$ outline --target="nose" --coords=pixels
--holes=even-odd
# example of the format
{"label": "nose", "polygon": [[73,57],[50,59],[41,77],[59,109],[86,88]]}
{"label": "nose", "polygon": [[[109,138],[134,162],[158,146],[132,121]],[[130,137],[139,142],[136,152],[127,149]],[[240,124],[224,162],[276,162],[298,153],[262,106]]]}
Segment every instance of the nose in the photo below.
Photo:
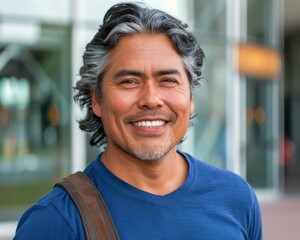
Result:
{"label": "nose", "polygon": [[156,87],[154,83],[148,83],[143,86],[143,91],[142,89],[141,94],[138,102],[138,106],[141,108],[153,109],[161,107],[163,104],[164,103],[160,95],[159,87],[157,85]]}

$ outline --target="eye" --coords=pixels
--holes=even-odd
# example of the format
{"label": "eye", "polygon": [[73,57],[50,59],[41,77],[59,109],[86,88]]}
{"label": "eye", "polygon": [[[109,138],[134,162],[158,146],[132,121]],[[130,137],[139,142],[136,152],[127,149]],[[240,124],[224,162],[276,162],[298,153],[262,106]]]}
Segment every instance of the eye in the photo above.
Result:
{"label": "eye", "polygon": [[124,79],[120,81],[119,85],[125,88],[129,89],[134,88],[140,85],[139,81],[135,79]]}
{"label": "eye", "polygon": [[178,80],[174,78],[171,78],[167,77],[169,78],[164,78],[160,80],[160,84],[164,86],[169,87],[177,86],[179,83],[179,81]]}

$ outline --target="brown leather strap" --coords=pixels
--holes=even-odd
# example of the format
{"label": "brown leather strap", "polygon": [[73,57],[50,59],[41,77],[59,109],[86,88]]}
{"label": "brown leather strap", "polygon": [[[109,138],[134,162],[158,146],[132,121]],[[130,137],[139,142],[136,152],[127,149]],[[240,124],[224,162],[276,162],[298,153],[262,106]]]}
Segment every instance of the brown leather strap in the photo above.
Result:
{"label": "brown leather strap", "polygon": [[104,201],[100,193],[88,177],[84,173],[79,171],[65,178],[55,185],[60,186],[66,190],[71,198],[75,204],[80,214],[83,224],[87,240],[119,240],[119,237]]}

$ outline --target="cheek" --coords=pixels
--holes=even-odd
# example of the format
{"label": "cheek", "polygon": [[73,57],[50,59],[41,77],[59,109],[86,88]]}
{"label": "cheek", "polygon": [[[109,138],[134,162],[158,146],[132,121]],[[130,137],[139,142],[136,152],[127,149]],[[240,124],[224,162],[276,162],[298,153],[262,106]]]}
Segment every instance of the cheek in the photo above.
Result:
{"label": "cheek", "polygon": [[172,106],[173,110],[179,114],[184,115],[181,117],[185,118],[186,115],[189,119],[189,116],[192,114],[194,107],[190,97],[188,97],[185,95],[180,96],[179,94],[174,94],[170,100],[172,101],[169,101]]}
{"label": "cheek", "polygon": [[110,96],[106,96],[104,105],[103,103],[102,105],[102,109],[103,117],[108,119],[106,120],[109,125],[111,120],[112,122],[114,117],[115,121],[119,120],[120,119],[129,112],[133,104],[132,96],[129,94],[123,94],[117,93],[119,94],[113,94],[115,93],[111,92]]}

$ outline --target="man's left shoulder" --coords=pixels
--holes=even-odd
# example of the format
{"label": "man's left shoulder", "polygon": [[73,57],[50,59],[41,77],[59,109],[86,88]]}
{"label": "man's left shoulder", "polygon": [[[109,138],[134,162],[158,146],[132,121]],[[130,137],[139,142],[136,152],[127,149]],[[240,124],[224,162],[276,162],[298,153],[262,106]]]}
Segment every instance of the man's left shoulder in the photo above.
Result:
{"label": "man's left shoulder", "polygon": [[244,198],[253,198],[254,191],[248,182],[241,176],[229,170],[217,167],[210,164],[197,159],[188,154],[186,155],[189,159],[189,160],[194,166],[196,178],[198,178],[198,182],[206,182],[207,187],[221,190],[219,192],[227,195],[240,196]]}

